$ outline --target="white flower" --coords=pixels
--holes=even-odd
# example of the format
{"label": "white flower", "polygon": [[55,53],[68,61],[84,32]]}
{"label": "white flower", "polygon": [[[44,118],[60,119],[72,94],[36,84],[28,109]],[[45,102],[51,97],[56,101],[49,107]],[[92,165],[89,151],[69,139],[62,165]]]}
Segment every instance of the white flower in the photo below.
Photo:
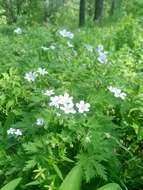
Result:
{"label": "white flower", "polygon": [[51,96],[55,94],[54,91],[55,90],[46,90],[43,94],[47,96]]}
{"label": "white flower", "polygon": [[26,73],[24,77],[24,78],[30,82],[31,81],[35,81],[35,80],[37,76],[38,75],[34,72],[33,72],[29,71],[31,72]]}
{"label": "white flower", "polygon": [[88,112],[90,107],[90,104],[89,103],[85,103],[82,99],[80,102],[76,104],[76,106],[78,109],[79,113],[81,113]]}
{"label": "white flower", "polygon": [[22,136],[22,133],[20,129],[18,129],[15,131],[15,135],[18,136]]}
{"label": "white flower", "polygon": [[38,73],[43,76],[47,74],[48,74],[48,73],[45,68],[38,68],[37,73]]}
{"label": "white flower", "polygon": [[42,118],[37,118],[36,123],[36,125],[41,126],[45,125],[44,124],[44,119]]}
{"label": "white flower", "polygon": [[12,134],[13,135],[15,131],[15,129],[11,128],[8,130],[7,129],[7,133],[8,135]]}
{"label": "white flower", "polygon": [[69,97],[71,96],[67,93],[64,93],[63,97],[61,94],[59,97],[59,103],[63,105],[70,104],[72,103],[73,97]]}
{"label": "white flower", "polygon": [[73,48],[75,46],[68,41],[67,44],[69,48]]}
{"label": "white flower", "polygon": [[104,46],[101,44],[99,44],[96,49],[97,52],[99,53],[104,51]]}
{"label": "white flower", "polygon": [[109,85],[108,90],[113,93],[115,97],[118,97],[121,98],[123,101],[127,95],[127,94],[121,91],[121,89],[114,87],[110,86]]}
{"label": "white flower", "polygon": [[60,99],[59,96],[55,96],[53,97],[50,98],[51,103],[50,101],[49,106],[53,106],[57,108],[59,108],[60,103]]}
{"label": "white flower", "polygon": [[84,46],[89,52],[93,52],[93,47],[89,44],[85,44]]}
{"label": "white flower", "polygon": [[104,52],[100,52],[98,58],[97,59],[100,63],[105,64],[106,64],[108,60],[107,59],[107,55],[106,54],[108,53]]}
{"label": "white flower", "polygon": [[19,27],[17,27],[14,31],[14,33],[18,34],[22,34],[22,29]]}
{"label": "white flower", "polygon": [[71,39],[75,36],[74,35],[72,32],[65,30],[67,29],[62,29],[64,30],[59,31],[59,33],[62,37],[66,37]]}
{"label": "white flower", "polygon": [[74,108],[74,104],[73,103],[69,103],[67,104],[63,105],[65,106],[60,106],[60,109],[63,110],[65,114],[69,114],[70,113],[75,114],[76,112],[76,110]]}
{"label": "white flower", "polygon": [[22,133],[20,129],[9,128],[11,129],[7,130],[7,134],[10,135],[22,136]]}

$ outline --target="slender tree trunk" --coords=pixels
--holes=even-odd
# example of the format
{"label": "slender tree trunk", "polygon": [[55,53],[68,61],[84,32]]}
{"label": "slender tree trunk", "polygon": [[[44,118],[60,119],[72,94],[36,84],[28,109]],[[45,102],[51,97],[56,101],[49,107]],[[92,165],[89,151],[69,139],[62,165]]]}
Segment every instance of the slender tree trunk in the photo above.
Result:
{"label": "slender tree trunk", "polygon": [[95,8],[94,17],[94,21],[97,20],[99,20],[101,18],[103,10],[103,0],[95,0]]}
{"label": "slender tree trunk", "polygon": [[79,26],[83,26],[85,23],[85,1],[87,0],[80,0],[80,4],[79,13]]}
{"label": "slender tree trunk", "polygon": [[114,13],[115,7],[115,0],[111,0],[111,5],[110,12],[109,13],[111,17]]}

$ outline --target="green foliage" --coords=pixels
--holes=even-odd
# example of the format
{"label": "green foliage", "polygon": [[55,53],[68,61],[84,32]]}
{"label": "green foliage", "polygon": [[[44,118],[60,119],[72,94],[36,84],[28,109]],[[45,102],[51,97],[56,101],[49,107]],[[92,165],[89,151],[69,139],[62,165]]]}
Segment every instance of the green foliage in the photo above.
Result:
{"label": "green foliage", "polygon": [[16,178],[18,179],[15,179],[8,183],[8,184],[1,188],[1,190],[15,190],[16,188],[19,184],[21,180],[21,178]]}
{"label": "green foliage", "polygon": [[120,186],[118,184],[112,183],[108,183],[110,184],[105,185],[102,187],[97,190],[121,190]]}
{"label": "green foliage", "polygon": [[67,190],[65,189],[74,190],[79,190],[81,189],[82,175],[82,170],[80,165],[78,165],[74,167],[66,177],[60,187],[59,190]]}
{"label": "green foliage", "polygon": [[[20,183],[19,190],[30,189],[28,190],[37,189],[42,190],[47,189],[54,190],[58,189],[63,180],[61,188],[66,190],[70,188],[76,189],[80,189],[82,175],[82,182],[81,189],[86,190],[98,188],[104,184],[114,182],[120,184],[123,189],[139,189],[143,186],[142,171],[143,165],[142,161],[143,119],[143,89],[142,85],[143,81],[143,51],[142,42],[143,38],[141,26],[137,19],[130,16],[126,16],[120,21],[112,26],[92,26],[92,28],[86,27],[79,30],[75,28],[77,21],[78,5],[77,1],[70,1],[50,18],[54,24],[46,26],[41,26],[37,25],[29,27],[24,24],[25,20],[23,14],[26,18],[26,21],[35,23],[42,16],[35,11],[37,6],[41,5],[32,3],[29,12],[22,12],[22,17],[18,19],[18,24],[9,26],[5,24],[0,26],[0,62],[1,64],[0,71],[0,182],[1,186],[9,182],[17,176],[21,176],[23,180]],[[65,92],[71,96],[76,114],[69,114],[59,108],[50,105],[51,100],[50,96],[45,96],[44,91],[54,89],[54,96],[64,95]],[[105,53],[108,59],[106,64],[100,63],[97,50],[98,44],[103,44]],[[59,32],[63,29],[63,24],[67,26],[66,29],[72,28],[74,35],[73,39],[62,37]],[[90,104],[90,108],[85,113],[80,113],[76,104],[82,100]],[[110,91],[111,85],[127,96],[123,97]],[[25,76],[31,71],[34,75],[34,81],[28,81]],[[38,70],[40,67],[49,72],[44,75],[40,75]],[[22,33],[18,34],[14,32],[20,22]],[[38,118],[43,119],[41,125],[37,124]],[[28,10],[23,1],[23,6],[22,10]],[[20,135],[14,134],[18,129],[21,131]]]}

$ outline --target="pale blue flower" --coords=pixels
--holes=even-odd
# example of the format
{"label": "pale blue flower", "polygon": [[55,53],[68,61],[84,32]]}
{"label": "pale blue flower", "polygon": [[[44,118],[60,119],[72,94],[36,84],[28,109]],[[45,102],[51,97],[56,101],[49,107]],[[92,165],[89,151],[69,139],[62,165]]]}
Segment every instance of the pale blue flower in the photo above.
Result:
{"label": "pale blue flower", "polygon": [[71,39],[75,36],[74,35],[72,32],[65,30],[67,29],[62,29],[64,30],[59,31],[59,33],[62,37],[66,37]]}
{"label": "pale blue flower", "polygon": [[37,126],[43,126],[44,124],[44,119],[42,118],[37,118],[36,123]]}
{"label": "pale blue flower", "polygon": [[19,27],[17,27],[14,31],[14,33],[18,34],[22,34],[22,29]]}

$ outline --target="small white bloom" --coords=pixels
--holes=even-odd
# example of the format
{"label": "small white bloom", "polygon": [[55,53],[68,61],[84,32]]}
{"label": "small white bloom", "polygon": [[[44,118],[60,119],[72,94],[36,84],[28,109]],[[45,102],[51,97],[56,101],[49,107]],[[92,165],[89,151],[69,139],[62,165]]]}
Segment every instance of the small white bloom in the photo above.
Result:
{"label": "small white bloom", "polygon": [[64,30],[59,31],[59,33],[62,37],[66,37],[71,39],[75,36],[74,35],[72,32],[65,30],[67,29],[62,29]]}
{"label": "small white bloom", "polygon": [[7,130],[7,134],[10,135],[22,136],[22,133],[20,129],[9,128],[11,129]]}
{"label": "small white bloom", "polygon": [[109,85],[108,90],[113,93],[115,97],[118,97],[121,98],[123,101],[127,95],[127,94],[121,91],[121,89],[114,87],[110,86]]}
{"label": "small white bloom", "polygon": [[37,118],[36,123],[36,125],[41,126],[45,125],[44,124],[44,119],[42,118]]}
{"label": "small white bloom", "polygon": [[18,136],[22,136],[22,133],[20,129],[18,129],[15,131],[15,135]]}
{"label": "small white bloom", "polygon": [[55,96],[53,97],[50,98],[51,103],[50,101],[49,106],[53,106],[57,108],[59,108],[60,103],[60,99],[59,96]]}
{"label": "small white bloom", "polygon": [[7,133],[8,135],[12,134],[13,135],[15,131],[15,129],[11,128],[8,130],[7,129]]}
{"label": "small white bloom", "polygon": [[71,97],[68,93],[64,93],[63,97],[62,95],[59,96],[60,104],[64,105],[68,104],[72,104],[73,97]]}
{"label": "small white bloom", "polygon": [[108,53],[104,52],[100,52],[98,58],[97,59],[100,63],[105,64],[106,64],[108,60],[107,59],[107,55],[106,54]]}
{"label": "small white bloom", "polygon": [[69,48],[73,48],[75,46],[68,41],[67,44]]}
{"label": "small white bloom", "polygon": [[34,72],[33,72],[29,71],[31,72],[26,73],[24,77],[26,80],[30,82],[31,81],[35,81],[35,80],[37,76],[38,75]]}
{"label": "small white bloom", "polygon": [[69,113],[75,114],[76,112],[76,110],[74,108],[74,104],[72,103],[67,103],[69,104],[64,104],[64,106],[61,106],[60,109],[64,111],[65,114],[71,114]]}
{"label": "small white bloom", "polygon": [[18,34],[22,34],[22,29],[19,27],[17,27],[14,31],[14,33]]}
{"label": "small white bloom", "polygon": [[79,113],[81,113],[88,112],[90,107],[90,104],[89,103],[85,103],[82,99],[80,102],[76,104],[76,106],[78,109]]}
{"label": "small white bloom", "polygon": [[47,74],[48,74],[48,73],[45,68],[38,68],[37,73],[38,73],[43,76]]}
{"label": "small white bloom", "polygon": [[43,94],[47,96],[51,96],[55,94],[54,91],[55,90],[46,90]]}
{"label": "small white bloom", "polygon": [[93,52],[93,47],[89,44],[85,44],[84,46],[89,52]]}

